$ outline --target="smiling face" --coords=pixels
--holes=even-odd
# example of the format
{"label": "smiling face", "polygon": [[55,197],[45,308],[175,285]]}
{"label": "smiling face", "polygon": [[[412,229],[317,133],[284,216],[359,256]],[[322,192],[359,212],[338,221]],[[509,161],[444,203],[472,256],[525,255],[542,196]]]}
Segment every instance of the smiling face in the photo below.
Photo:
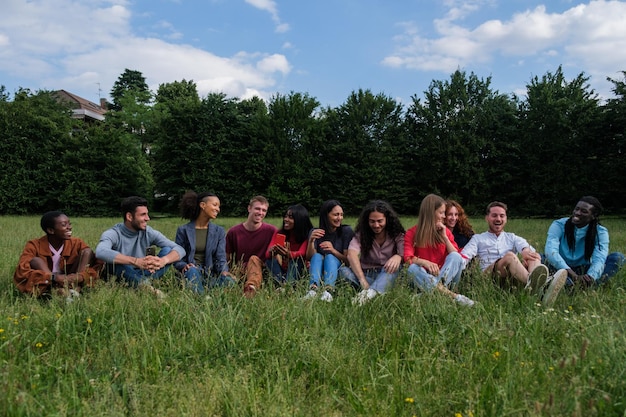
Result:
{"label": "smiling face", "polygon": [[150,219],[148,212],[148,208],[145,206],[137,206],[134,213],[126,213],[126,219],[128,224],[130,228],[136,231],[146,230],[147,224]]}
{"label": "smiling face", "polygon": [[459,215],[457,208],[453,205],[450,205],[447,209],[445,215],[445,224],[451,231],[455,227],[458,221]]}
{"label": "smiling face", "polygon": [[595,214],[594,216],[595,209],[593,205],[589,203],[583,201],[579,201],[574,209],[571,219],[572,223],[577,227],[581,228],[589,224],[593,220],[595,219]]}
{"label": "smiling face", "polygon": [[291,210],[288,210],[284,217],[283,218],[283,229],[287,231],[288,230],[293,230],[295,224],[293,214]]}
{"label": "smiling face", "polygon": [[380,236],[385,231],[386,225],[386,216],[382,213],[374,211],[369,214],[368,223],[369,226],[372,230],[375,236]]}
{"label": "smiling face", "polygon": [[503,207],[495,206],[490,208],[489,212],[485,218],[490,232],[499,235],[504,229],[504,227],[507,222],[507,216],[506,211]]}
{"label": "smiling face", "polygon": [[262,223],[267,213],[268,209],[268,205],[258,201],[254,201],[253,203],[248,206],[248,220],[254,224],[258,224]]}
{"label": "smiling face", "polygon": [[209,196],[204,199],[199,205],[202,211],[212,220],[216,219],[220,211],[220,201],[218,197],[214,196]]}
{"label": "smiling face", "polygon": [[445,224],[446,218],[446,209],[445,204],[441,204],[435,211],[435,219],[436,223],[438,223]]}
{"label": "smiling face", "polygon": [[72,226],[69,218],[63,214],[55,218],[54,228],[48,228],[47,231],[48,235],[52,235],[55,238],[59,240],[67,240],[71,238],[72,234]]}
{"label": "smiling face", "polygon": [[343,210],[341,206],[338,205],[333,207],[331,211],[328,214],[328,223],[331,229],[331,231],[333,231],[340,227],[342,223],[344,215]]}

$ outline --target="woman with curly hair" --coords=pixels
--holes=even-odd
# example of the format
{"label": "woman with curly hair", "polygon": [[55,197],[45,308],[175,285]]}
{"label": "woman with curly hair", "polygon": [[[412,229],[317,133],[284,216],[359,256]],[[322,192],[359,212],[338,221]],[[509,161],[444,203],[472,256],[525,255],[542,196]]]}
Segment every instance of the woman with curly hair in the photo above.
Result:
{"label": "woman with curly hair", "polygon": [[229,271],[225,249],[225,230],[210,221],[216,219],[220,211],[220,200],[215,194],[207,192],[198,194],[193,191],[188,191],[183,196],[180,203],[181,217],[190,221],[178,227],[176,234],[175,242],[185,249],[186,255],[174,264],[181,277],[185,280],[186,286],[198,294],[203,294],[205,287],[227,286],[234,285],[235,281]]}
{"label": "woman with curly hair", "polygon": [[380,294],[384,293],[393,283],[397,277],[401,268],[404,249],[404,229],[397,214],[387,202],[380,200],[375,200],[367,204],[361,212],[356,227],[354,236],[348,248],[348,255],[349,267],[345,266],[339,269],[340,275],[356,287],[363,289],[352,302],[356,304],[362,304]]}
{"label": "woman with curly hair", "polygon": [[422,201],[420,206],[417,224],[408,230],[405,236],[404,253],[404,259],[409,265],[407,273],[414,283],[421,291],[428,292],[435,290],[451,298],[461,305],[470,306],[474,305],[474,301],[463,295],[454,292],[450,289],[457,285],[464,267],[464,262],[452,233],[444,224],[446,208],[444,199],[434,194],[429,194]]}
{"label": "woman with curly hair", "polygon": [[475,233],[462,206],[457,201],[450,199],[445,201],[446,210],[445,213],[445,226],[452,232],[455,241],[460,249],[464,247]]}
{"label": "woman with curly hair", "polygon": [[305,269],[305,259],[309,234],[313,226],[310,219],[308,210],[301,204],[295,204],[288,208],[283,218],[283,225],[274,236],[270,244],[266,254],[266,265],[271,272],[276,283],[280,285],[287,283],[292,283],[302,277]]}

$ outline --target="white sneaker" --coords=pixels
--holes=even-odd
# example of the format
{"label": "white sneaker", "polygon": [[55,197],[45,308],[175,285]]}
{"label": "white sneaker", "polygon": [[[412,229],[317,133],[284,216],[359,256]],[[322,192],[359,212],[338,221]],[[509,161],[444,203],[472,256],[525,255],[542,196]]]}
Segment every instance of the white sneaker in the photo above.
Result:
{"label": "white sneaker", "polygon": [[455,297],[455,301],[459,304],[465,306],[470,307],[474,306],[475,302],[469,298],[461,294],[459,294]]}
{"label": "white sneaker", "polygon": [[317,291],[316,291],[312,289],[308,291],[303,298],[303,300],[308,300],[313,299],[317,297]]}
{"label": "white sneaker", "polygon": [[165,293],[149,284],[144,283],[139,286],[141,289],[154,295],[156,298],[161,300],[166,298],[166,294]]}
{"label": "white sneaker", "polygon": [[548,278],[542,299],[542,304],[545,306],[549,306],[553,304],[559,293],[565,284],[568,276],[567,270],[563,269],[559,269],[553,276]]}
{"label": "white sneaker", "polygon": [[377,291],[371,288],[370,288],[366,290],[362,290],[353,300],[352,303],[355,304],[362,305],[364,304],[378,295]]}
{"label": "white sneaker", "polygon": [[333,297],[331,293],[330,292],[325,290],[321,295],[320,298],[322,301],[331,302],[333,301]]}
{"label": "white sneaker", "polygon": [[69,294],[66,299],[66,303],[69,304],[73,303],[76,299],[80,297],[80,293],[77,291],[73,289],[69,289]]}
{"label": "white sneaker", "polygon": [[546,265],[540,264],[531,271],[528,278],[527,288],[529,288],[532,294],[539,294],[548,281],[549,271]]}

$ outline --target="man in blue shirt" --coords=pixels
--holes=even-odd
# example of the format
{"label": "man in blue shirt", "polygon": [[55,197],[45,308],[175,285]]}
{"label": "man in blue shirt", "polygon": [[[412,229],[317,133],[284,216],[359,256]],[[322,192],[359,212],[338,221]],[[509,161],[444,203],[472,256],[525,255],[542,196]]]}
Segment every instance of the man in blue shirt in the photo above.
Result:
{"label": "man in blue shirt", "polygon": [[[186,253],[182,247],[169,239],[159,232],[147,225],[150,218],[148,214],[147,200],[136,195],[123,200],[121,206],[124,221],[103,232],[96,248],[96,257],[107,263],[107,272],[122,278],[132,287],[144,286],[158,296],[162,296],[159,290],[154,289],[150,284],[150,279],[157,279],[162,277],[172,263],[181,259]],[[151,251],[154,245],[160,249],[158,255]]]}
{"label": "man in blue shirt", "polygon": [[545,255],[549,268],[566,269],[568,273],[567,286],[575,285],[585,288],[606,282],[609,278],[616,274],[625,261],[623,253],[616,252],[609,254],[609,235],[607,229],[599,223],[599,217],[603,210],[602,204],[593,196],[583,196],[577,203],[571,216],[555,220],[549,228],[545,248]]}

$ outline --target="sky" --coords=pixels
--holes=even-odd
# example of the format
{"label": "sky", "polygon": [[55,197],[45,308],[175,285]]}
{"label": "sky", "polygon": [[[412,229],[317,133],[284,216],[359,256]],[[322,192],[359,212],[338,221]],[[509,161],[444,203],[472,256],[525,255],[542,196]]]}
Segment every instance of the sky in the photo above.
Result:
{"label": "sky", "polygon": [[2,0],[0,7],[0,82],[11,95],[20,87],[33,91],[63,89],[97,103],[100,98],[110,99],[111,86],[126,69],[141,71],[153,93],[164,83],[193,79],[201,97],[217,91],[242,100],[256,95],[266,99],[292,92],[305,93],[319,101],[322,107],[343,105],[351,93],[361,89],[381,93],[409,106],[413,97],[423,98],[433,80],[448,80],[457,68],[485,80],[490,76],[492,90],[505,94],[515,93],[523,98],[527,83],[561,67],[568,81],[583,73],[590,78],[589,83],[601,99],[613,97],[607,77],[623,81],[626,68],[626,1],[531,0],[117,0]]}

